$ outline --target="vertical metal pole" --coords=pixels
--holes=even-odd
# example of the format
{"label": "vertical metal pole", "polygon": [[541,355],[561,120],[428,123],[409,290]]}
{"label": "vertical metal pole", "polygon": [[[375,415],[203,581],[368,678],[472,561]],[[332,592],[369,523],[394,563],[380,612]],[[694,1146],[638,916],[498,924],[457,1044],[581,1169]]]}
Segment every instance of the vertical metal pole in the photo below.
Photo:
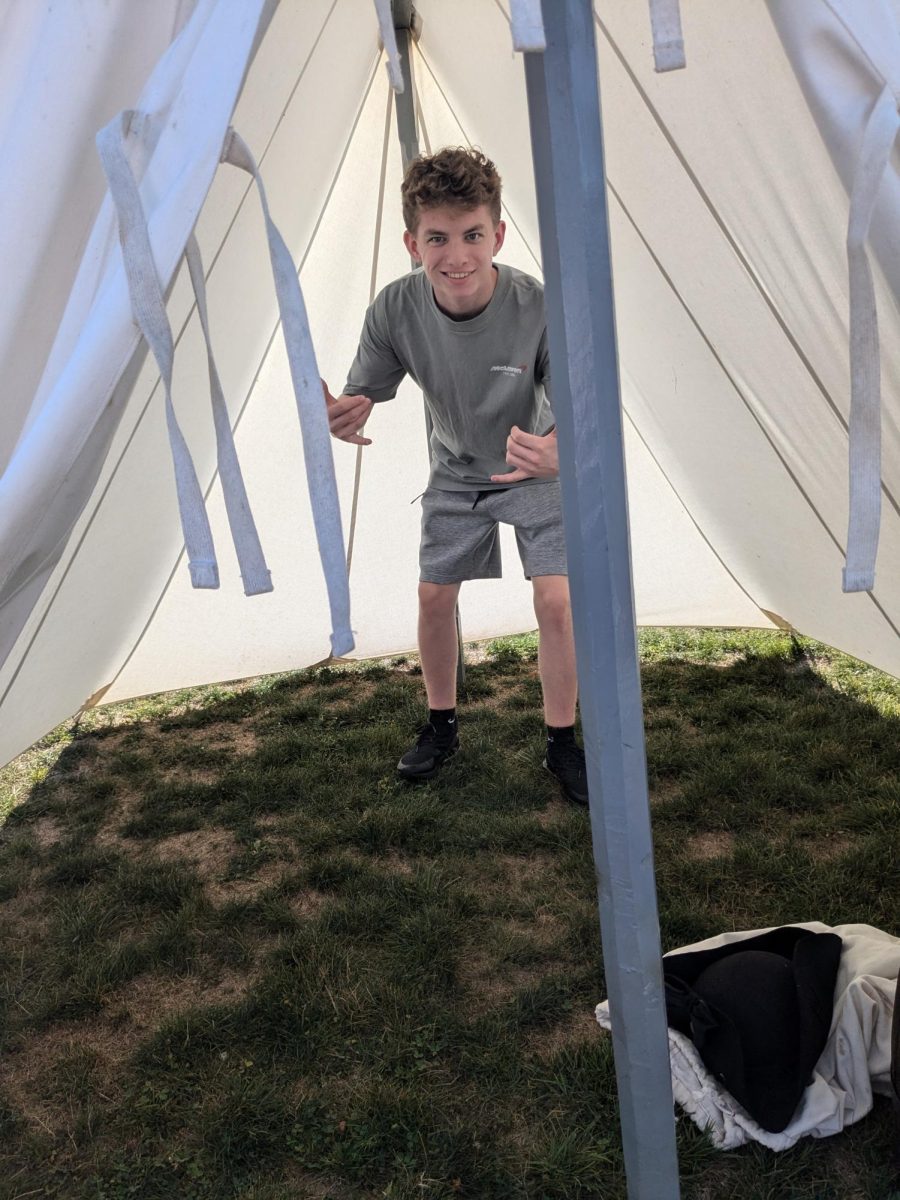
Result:
{"label": "vertical metal pole", "polygon": [[593,13],[590,0],[542,0],[547,52],[524,55],[544,272],[554,412],[557,423],[563,505],[604,961],[610,1006],[628,1192],[630,1200],[678,1200],[679,1188],[649,809],[628,529],[622,429]]}
{"label": "vertical metal pole", "polygon": [[403,93],[395,94],[395,106],[401,151],[401,160],[404,174],[410,162],[419,155],[418,135],[415,118],[413,70],[410,49],[413,10],[410,4],[399,4],[395,2],[393,9],[395,32],[400,60],[404,89]]}
{"label": "vertical metal pole", "polygon": [[[393,14],[404,89],[403,93],[395,95],[395,106],[401,151],[401,161],[404,174],[410,162],[419,155],[419,147],[414,104],[414,88],[410,47],[410,35],[415,13],[410,0],[393,0]],[[457,603],[455,615],[458,649],[457,668],[457,688],[463,688],[465,683],[464,649],[459,606]],[[432,430],[430,418],[426,411],[426,432],[430,457],[430,439]],[[413,259],[413,268],[418,265]]]}

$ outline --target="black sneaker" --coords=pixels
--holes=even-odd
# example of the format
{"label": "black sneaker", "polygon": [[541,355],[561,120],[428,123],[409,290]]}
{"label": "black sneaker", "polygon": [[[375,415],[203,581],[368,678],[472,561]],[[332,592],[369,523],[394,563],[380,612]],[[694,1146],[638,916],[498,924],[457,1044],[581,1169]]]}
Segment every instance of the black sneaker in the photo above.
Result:
{"label": "black sneaker", "polygon": [[560,783],[565,796],[571,802],[582,805],[589,805],[584,751],[574,742],[548,742],[547,755],[543,764],[556,778]]}
{"label": "black sneaker", "polygon": [[443,727],[439,732],[429,721],[418,731],[416,743],[402,756],[397,765],[397,771],[401,778],[413,781],[426,780],[435,776],[443,764],[453,756],[459,748],[459,740],[456,720]]}

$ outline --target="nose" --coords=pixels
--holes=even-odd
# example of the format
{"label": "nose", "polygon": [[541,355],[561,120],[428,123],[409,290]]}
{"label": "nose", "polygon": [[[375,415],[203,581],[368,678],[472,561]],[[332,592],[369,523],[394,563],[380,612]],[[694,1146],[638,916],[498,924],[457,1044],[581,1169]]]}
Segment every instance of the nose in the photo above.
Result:
{"label": "nose", "polygon": [[454,268],[459,267],[460,269],[467,264],[468,256],[468,243],[463,242],[453,244],[448,247],[447,261],[449,267]]}

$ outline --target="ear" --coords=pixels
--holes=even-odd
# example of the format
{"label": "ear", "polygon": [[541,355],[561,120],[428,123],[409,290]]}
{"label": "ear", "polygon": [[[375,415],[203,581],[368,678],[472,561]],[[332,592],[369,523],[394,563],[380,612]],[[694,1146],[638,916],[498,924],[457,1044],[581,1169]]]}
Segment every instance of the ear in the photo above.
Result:
{"label": "ear", "polygon": [[500,220],[494,230],[494,241],[492,250],[492,254],[496,255],[502,247],[505,237],[506,226],[504,221]]}
{"label": "ear", "polygon": [[418,247],[416,237],[406,229],[403,235],[404,245],[409,253],[416,261],[421,263],[422,257]]}

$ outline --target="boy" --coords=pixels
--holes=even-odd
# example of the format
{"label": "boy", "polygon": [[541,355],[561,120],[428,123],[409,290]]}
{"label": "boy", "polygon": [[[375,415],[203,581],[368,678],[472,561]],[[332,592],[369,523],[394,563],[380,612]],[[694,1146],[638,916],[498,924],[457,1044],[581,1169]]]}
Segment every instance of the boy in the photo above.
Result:
{"label": "boy", "polygon": [[405,780],[431,779],[459,747],[456,719],[456,603],[462,580],[500,577],[499,520],[513,525],[525,574],[532,581],[539,632],[539,666],[547,727],[546,764],[572,802],[587,804],[584,756],[574,737],[577,684],[559,491],[556,437],[548,400],[549,370],[542,287],[536,280],[510,267],[492,263],[506,235],[500,207],[501,181],[493,164],[479,151],[449,148],[411,162],[402,184],[405,246],[421,268],[385,287],[370,307],[344,393],[336,399],[327,394],[331,433],[353,444],[371,444],[360,432],[376,403],[392,399],[405,373],[421,386],[432,422],[430,479],[423,500],[419,596],[419,647],[430,712],[415,744],[401,757],[396,770]]}

